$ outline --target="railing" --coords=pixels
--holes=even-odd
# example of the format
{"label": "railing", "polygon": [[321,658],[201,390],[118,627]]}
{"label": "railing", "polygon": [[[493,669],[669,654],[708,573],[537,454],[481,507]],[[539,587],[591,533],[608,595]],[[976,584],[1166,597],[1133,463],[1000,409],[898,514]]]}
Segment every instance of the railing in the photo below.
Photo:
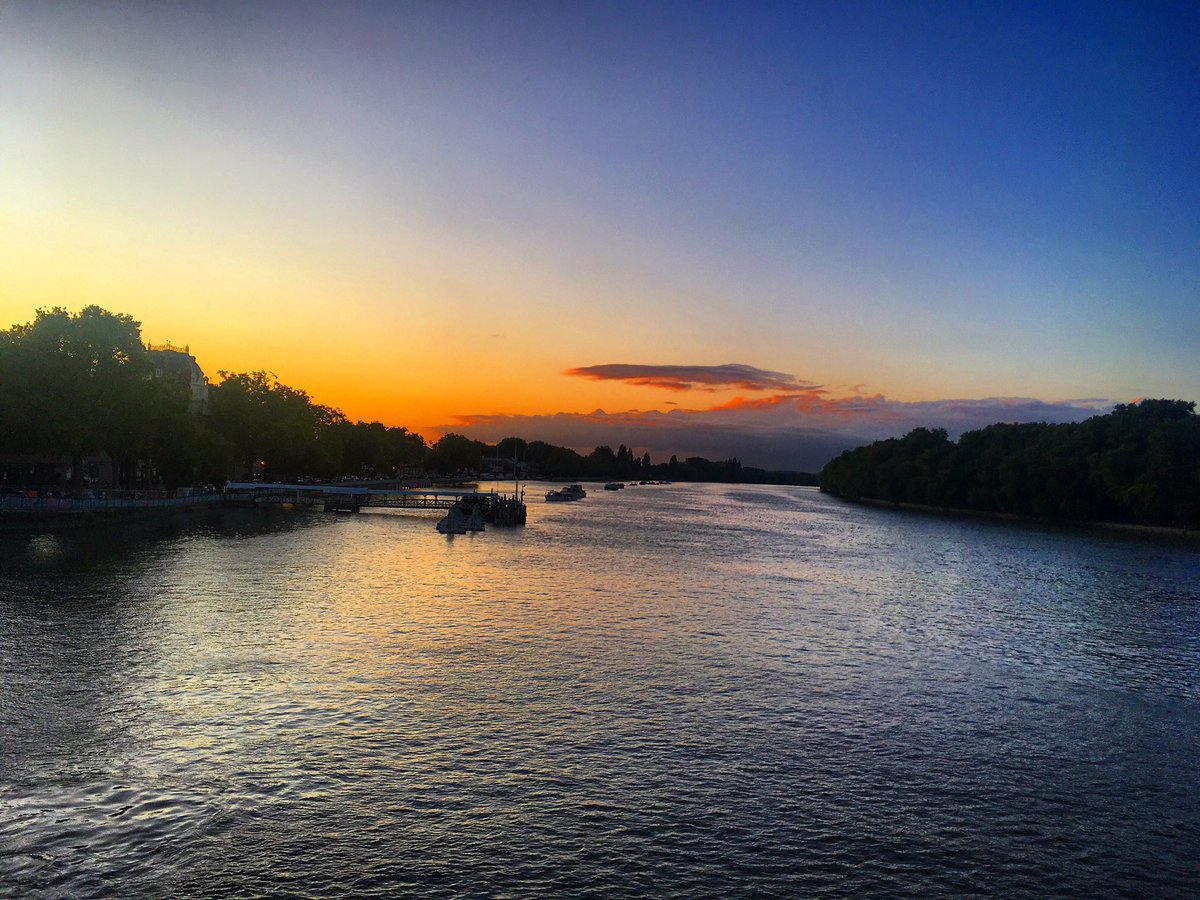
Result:
{"label": "railing", "polygon": [[482,504],[489,524],[522,525],[526,523],[526,510],[523,498],[490,492],[441,490],[436,488],[403,488],[387,489],[354,484],[317,484],[309,485],[244,482],[231,482],[226,485],[227,497],[244,499],[261,504],[300,504],[323,505],[327,512],[342,511],[356,512],[368,508],[448,510],[461,502]]}
{"label": "railing", "polygon": [[121,496],[60,497],[32,496],[28,494],[8,494],[0,498],[0,510],[16,512],[71,512],[179,507],[218,503],[222,501],[222,495],[213,493],[179,496],[162,492],[110,492]]}

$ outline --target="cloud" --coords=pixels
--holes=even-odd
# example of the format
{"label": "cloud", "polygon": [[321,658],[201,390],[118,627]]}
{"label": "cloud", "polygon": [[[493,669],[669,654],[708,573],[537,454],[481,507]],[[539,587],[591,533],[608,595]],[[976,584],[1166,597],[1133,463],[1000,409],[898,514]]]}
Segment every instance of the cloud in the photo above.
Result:
{"label": "cloud", "polygon": [[821,390],[821,386],[801,380],[790,374],[765,370],[742,364],[726,364],[718,366],[611,364],[570,368],[563,374],[603,381],[621,381],[632,385],[654,387],[672,391],[733,389],[751,391]]}
{"label": "cloud", "polygon": [[828,398],[815,388],[750,399],[740,398],[706,409],[573,413],[545,415],[467,415],[440,429],[492,442],[513,435],[571,447],[585,453],[597,445],[623,443],[662,462],[672,454],[720,459],[736,455],[744,464],[768,468],[816,471],[841,451],[880,439],[899,436],[918,426],[945,428],[954,440],[964,432],[999,422],[1076,422],[1111,409],[1111,401],[1099,400],[1048,402],[1030,398],[1001,397],[908,402],[891,400],[881,395]]}

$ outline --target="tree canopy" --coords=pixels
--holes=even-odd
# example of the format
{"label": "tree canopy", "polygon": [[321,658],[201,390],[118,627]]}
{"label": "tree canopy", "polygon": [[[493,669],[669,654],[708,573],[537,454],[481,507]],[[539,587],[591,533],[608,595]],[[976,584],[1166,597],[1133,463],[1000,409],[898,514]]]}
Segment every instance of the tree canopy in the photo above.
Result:
{"label": "tree canopy", "polygon": [[192,414],[188,385],[174,377],[156,377],[155,366],[141,338],[140,324],[130,316],[88,306],[75,315],[62,308],[38,310],[34,321],[0,332],[0,455],[71,457],[75,487],[79,487],[83,458],[105,454],[115,463],[118,485],[149,484],[173,486],[200,480],[218,480],[260,470],[273,476],[390,474],[403,467],[420,465],[426,452],[423,438],[402,428],[388,428],[379,423],[350,423],[340,411],[314,402],[305,391],[287,386],[266,372],[220,373],[220,381],[210,388],[206,413]]}
{"label": "tree canopy", "polygon": [[377,422],[350,422],[340,410],[315,402],[306,391],[283,384],[268,371],[220,372],[201,409],[191,402],[188,381],[165,375],[141,340],[140,324],[129,316],[89,306],[74,315],[62,308],[38,310],[34,321],[0,332],[0,455],[54,458],[70,456],[76,489],[85,457],[106,456],[113,462],[118,486],[175,486],[257,474],[276,481],[302,477],[389,476],[415,468],[446,475],[477,473],[487,458],[518,462],[534,477],[811,482],[801,473],[772,473],[743,467],[736,458],[715,462],[696,457],[654,465],[647,451],[639,458],[632,447],[600,445],[585,455],[571,448],[509,436],[494,446],[452,432],[427,447],[421,435]]}
{"label": "tree canopy", "polygon": [[35,320],[0,333],[0,453],[72,456],[77,477],[80,471],[78,461],[87,455],[105,453],[115,460],[156,459],[179,448],[183,431],[188,430],[187,391],[175,382],[152,378],[153,367],[142,344],[139,323],[127,315],[111,313],[91,305],[74,315],[61,308],[38,310]]}
{"label": "tree canopy", "polygon": [[1057,520],[1126,522],[1187,527],[1200,527],[1200,420],[1193,403],[1177,400],[1144,400],[1135,404],[1119,405],[1109,414],[1070,424],[998,424],[964,434],[955,445],[941,429],[918,428],[902,438],[881,441],[846,452],[825,466],[820,475],[821,490],[850,499],[866,498]]}

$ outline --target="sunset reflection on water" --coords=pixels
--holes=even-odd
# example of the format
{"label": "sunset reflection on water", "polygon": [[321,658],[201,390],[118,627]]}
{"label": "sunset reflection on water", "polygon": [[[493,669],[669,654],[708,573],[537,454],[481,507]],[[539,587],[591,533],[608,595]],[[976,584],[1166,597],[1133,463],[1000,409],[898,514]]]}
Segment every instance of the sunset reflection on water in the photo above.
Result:
{"label": "sunset reflection on water", "polygon": [[[1197,558],[1193,549],[863,510],[796,487],[673,486],[593,494],[577,504],[531,503],[529,526],[448,538],[434,532],[435,517],[384,512],[227,515],[168,532],[70,533],[52,539],[6,538],[7,564],[0,576],[0,784],[0,876],[24,894],[269,894],[656,893],[875,894],[1046,889],[1079,897],[1117,886],[1173,892],[1188,883],[1199,821],[1190,802],[1200,775],[1188,748],[1197,741]],[[1169,792],[1153,775],[1172,772]]]}

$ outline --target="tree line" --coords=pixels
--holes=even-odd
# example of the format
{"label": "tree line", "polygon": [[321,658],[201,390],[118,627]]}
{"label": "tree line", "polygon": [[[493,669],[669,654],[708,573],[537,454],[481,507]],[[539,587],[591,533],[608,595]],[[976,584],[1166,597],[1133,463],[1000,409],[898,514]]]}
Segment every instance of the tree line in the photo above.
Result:
{"label": "tree line", "polygon": [[681,461],[673,454],[667,462],[655,464],[647,451],[639,458],[632,449],[620,444],[615,452],[610,445],[597,446],[586,455],[572,449],[537,440],[529,441],[516,437],[505,438],[493,446],[452,433],[444,436],[432,446],[426,460],[426,467],[441,472],[464,470],[477,471],[490,459],[499,462],[520,461],[533,475],[549,478],[577,478],[691,481],[749,483],[817,484],[817,476],[811,473],[770,471],[744,465],[735,456],[715,462],[702,457],[689,457]]}
{"label": "tree line", "polygon": [[314,402],[306,392],[282,384],[266,372],[220,373],[221,380],[210,387],[205,411],[196,416],[186,378],[156,376],[154,355],[143,345],[138,321],[91,305],[74,315],[61,308],[38,311],[35,321],[0,332],[0,455],[10,459],[70,457],[73,488],[82,487],[85,458],[103,456],[111,460],[117,486],[176,486],[205,481],[217,482],[250,471],[331,478],[364,471],[395,471],[397,467],[420,465],[427,450],[423,438],[402,428],[388,428],[377,422],[350,422],[340,411]]}
{"label": "tree line", "polygon": [[821,490],[848,499],[872,499],[1051,520],[1106,521],[1193,528],[1200,527],[1200,420],[1191,401],[1157,399],[1116,406],[1112,413],[1069,424],[997,424],[963,434],[957,443],[950,441],[944,429],[919,428],[900,438],[881,441],[845,452],[826,465],[820,473]]}
{"label": "tree line", "polygon": [[70,458],[71,488],[83,488],[85,460],[102,456],[111,461],[117,487],[175,487],[202,482],[215,483],[253,473],[269,480],[330,479],[367,475],[384,477],[418,469],[441,475],[478,473],[490,461],[519,461],[526,475],[546,477],[736,481],[795,481],[800,473],[771,473],[743,466],[736,458],[715,462],[696,457],[653,465],[648,453],[637,456],[631,448],[600,446],[585,455],[565,447],[511,437],[492,445],[450,432],[429,446],[419,434],[376,422],[351,421],[339,410],[315,402],[305,391],[285,385],[268,372],[220,372],[202,411],[195,410],[187,380],[155,373],[154,353],[144,346],[138,321],[91,305],[75,315],[61,308],[39,310],[34,321],[0,332],[0,467],[10,484],[30,480],[28,460]]}

